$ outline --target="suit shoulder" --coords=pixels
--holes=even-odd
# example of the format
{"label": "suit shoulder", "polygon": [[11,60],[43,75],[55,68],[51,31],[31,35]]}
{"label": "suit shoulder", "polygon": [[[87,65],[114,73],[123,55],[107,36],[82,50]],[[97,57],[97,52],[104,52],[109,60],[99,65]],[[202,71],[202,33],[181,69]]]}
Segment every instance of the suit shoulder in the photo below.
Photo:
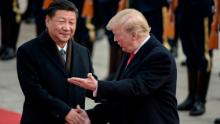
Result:
{"label": "suit shoulder", "polygon": [[27,50],[31,50],[35,49],[38,45],[39,39],[37,38],[33,38],[35,39],[32,39],[26,42],[19,47],[18,50],[19,52],[22,48],[23,51],[23,49]]}

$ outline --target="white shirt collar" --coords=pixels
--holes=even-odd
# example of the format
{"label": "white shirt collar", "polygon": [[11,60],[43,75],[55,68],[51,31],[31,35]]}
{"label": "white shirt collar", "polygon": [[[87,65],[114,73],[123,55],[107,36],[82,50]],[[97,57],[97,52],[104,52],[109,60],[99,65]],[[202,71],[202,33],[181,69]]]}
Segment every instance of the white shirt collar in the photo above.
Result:
{"label": "white shirt collar", "polygon": [[135,55],[143,45],[150,39],[150,35],[148,35],[140,45],[134,52]]}
{"label": "white shirt collar", "polygon": [[62,48],[66,53],[67,49],[67,42],[64,47],[64,48],[59,47],[61,46],[56,45],[58,49],[59,52]]}

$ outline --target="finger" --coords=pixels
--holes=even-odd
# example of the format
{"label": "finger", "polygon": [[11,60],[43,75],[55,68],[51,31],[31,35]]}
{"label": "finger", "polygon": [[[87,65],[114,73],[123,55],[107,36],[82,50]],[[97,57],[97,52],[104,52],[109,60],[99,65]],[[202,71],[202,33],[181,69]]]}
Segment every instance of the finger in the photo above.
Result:
{"label": "finger", "polygon": [[74,77],[66,79],[70,82],[75,82],[82,81],[84,79]]}
{"label": "finger", "polygon": [[77,113],[80,114],[83,119],[89,118],[88,117],[88,116],[86,112],[82,109],[77,109]]}
{"label": "finger", "polygon": [[78,114],[76,115],[75,116],[73,122],[74,120],[74,124],[81,124],[85,122],[85,118],[83,117],[81,116],[83,115]]}
{"label": "finger", "polygon": [[82,84],[84,79],[80,79],[70,78],[72,79],[68,79],[68,82],[72,84],[78,85]]}
{"label": "finger", "polygon": [[77,105],[76,108],[77,113],[81,113],[82,112],[81,109],[80,105]]}
{"label": "finger", "polygon": [[74,124],[76,123],[72,120],[69,120],[65,123],[68,124]]}
{"label": "finger", "polygon": [[80,105],[78,104],[76,107],[77,109],[81,109]]}
{"label": "finger", "polygon": [[93,73],[88,73],[87,77],[91,79],[94,79],[93,75],[91,74]]}
{"label": "finger", "polygon": [[75,83],[74,80],[74,78],[69,78],[66,80],[70,83]]}
{"label": "finger", "polygon": [[74,116],[72,116],[72,117],[68,122],[68,124],[80,124],[80,120],[78,116],[80,115],[76,114],[78,113],[74,114]]}
{"label": "finger", "polygon": [[76,111],[78,114],[83,115],[84,111],[83,109],[82,109],[78,106],[77,105]]}
{"label": "finger", "polygon": [[91,77],[92,75],[92,73],[88,73],[87,77]]}
{"label": "finger", "polygon": [[88,75],[87,75],[89,79],[93,81],[96,80],[92,74],[93,73],[88,73]]}

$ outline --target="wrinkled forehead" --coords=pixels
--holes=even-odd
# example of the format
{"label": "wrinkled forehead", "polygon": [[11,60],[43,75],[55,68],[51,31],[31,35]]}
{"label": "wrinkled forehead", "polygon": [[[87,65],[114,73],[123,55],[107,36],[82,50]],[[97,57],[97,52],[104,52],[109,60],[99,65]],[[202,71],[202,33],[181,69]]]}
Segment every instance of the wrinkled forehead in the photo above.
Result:
{"label": "wrinkled forehead", "polygon": [[58,10],[58,12],[57,10],[51,18],[60,18],[71,19],[76,20],[77,19],[76,14],[76,13],[72,11],[62,10]]}
{"label": "wrinkled forehead", "polygon": [[59,15],[64,15],[68,14],[76,16],[76,12],[68,10],[56,10],[54,16]]}

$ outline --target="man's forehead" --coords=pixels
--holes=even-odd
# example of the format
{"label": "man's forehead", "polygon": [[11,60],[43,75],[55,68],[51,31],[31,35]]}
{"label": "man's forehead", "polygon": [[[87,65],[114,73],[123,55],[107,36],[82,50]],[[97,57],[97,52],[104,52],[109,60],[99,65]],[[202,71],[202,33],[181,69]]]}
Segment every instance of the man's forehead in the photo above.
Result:
{"label": "man's forehead", "polygon": [[[76,13],[72,11],[61,10],[57,10],[59,11],[56,11],[53,17],[61,17],[59,18],[66,17],[75,19],[76,17]],[[70,17],[70,15],[71,15],[71,16]]]}
{"label": "man's forehead", "polygon": [[73,11],[67,10],[57,10],[55,13],[55,15],[57,15],[61,14],[62,15],[67,13],[70,14],[76,15],[77,14]]}

